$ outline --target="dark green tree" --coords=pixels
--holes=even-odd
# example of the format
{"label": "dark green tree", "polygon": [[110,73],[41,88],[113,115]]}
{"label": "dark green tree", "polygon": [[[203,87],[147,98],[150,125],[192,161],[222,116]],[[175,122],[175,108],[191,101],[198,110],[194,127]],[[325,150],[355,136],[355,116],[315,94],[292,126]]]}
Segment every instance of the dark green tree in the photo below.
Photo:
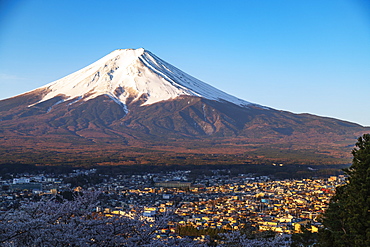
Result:
{"label": "dark green tree", "polygon": [[326,211],[323,217],[323,223],[324,227],[319,234],[319,240],[320,246],[347,246],[370,246],[370,134],[365,134],[359,138],[355,148],[352,150],[353,158],[352,165],[343,171],[348,175],[348,180],[345,185],[337,188],[336,195],[332,198]]}
{"label": "dark green tree", "polygon": [[292,234],[291,238],[292,240],[291,247],[298,247],[315,246],[315,245],[317,242],[317,233],[312,233],[310,229],[311,229],[311,225],[309,224],[306,226],[302,225],[301,228],[301,232]]}

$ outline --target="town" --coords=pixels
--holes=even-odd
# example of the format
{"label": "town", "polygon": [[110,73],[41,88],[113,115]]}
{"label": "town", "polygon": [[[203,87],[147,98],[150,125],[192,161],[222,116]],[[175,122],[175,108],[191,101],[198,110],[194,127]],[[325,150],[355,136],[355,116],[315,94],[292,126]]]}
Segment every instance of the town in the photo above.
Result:
{"label": "town", "polygon": [[[333,176],[325,178],[273,180],[268,176],[255,176],[251,174],[241,174],[232,177],[227,169],[212,170],[210,174],[190,178],[192,171],[176,171],[156,173],[150,173],[110,176],[97,174],[96,169],[80,169],[64,175],[44,174],[17,174],[1,180],[0,208],[3,212],[21,205],[30,201],[40,200],[43,196],[47,196],[68,191],[94,190],[102,192],[103,198],[96,211],[108,215],[120,215],[135,207],[142,207],[144,217],[152,217],[172,209],[176,216],[167,228],[158,231],[158,238],[182,235],[189,235],[206,230],[216,232],[239,230],[248,227],[260,232],[267,231],[290,234],[301,232],[301,227],[305,225],[310,232],[317,232],[321,225],[319,219],[326,208],[330,199],[334,195],[336,187],[345,184],[346,180],[344,175]],[[87,180],[94,177],[96,183],[92,185],[78,185],[78,181]]]}

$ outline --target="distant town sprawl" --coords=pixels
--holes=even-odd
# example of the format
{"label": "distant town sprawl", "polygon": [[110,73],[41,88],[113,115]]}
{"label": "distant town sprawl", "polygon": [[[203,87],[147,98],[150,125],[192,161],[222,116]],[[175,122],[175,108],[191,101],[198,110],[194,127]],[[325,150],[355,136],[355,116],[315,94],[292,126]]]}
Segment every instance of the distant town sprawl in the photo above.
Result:
{"label": "distant town sprawl", "polygon": [[[227,170],[213,170],[211,175],[201,175],[191,179],[189,177],[190,171],[177,171],[157,173],[149,173],[137,175],[118,175],[114,177],[96,174],[95,168],[88,170],[75,170],[71,173],[63,175],[41,174],[36,175],[26,174],[13,175],[2,180],[2,193],[0,199],[0,210],[4,212],[19,205],[58,193],[62,194],[72,190],[76,191],[85,190],[97,190],[102,192],[103,197],[96,211],[107,215],[120,215],[134,208],[142,207],[144,217],[153,217],[164,212],[170,208],[175,210],[176,216],[173,222],[169,222],[168,227],[158,232],[158,237],[178,236],[181,228],[229,230],[241,230],[247,226],[258,231],[270,231],[290,234],[300,232],[303,225],[308,227],[311,232],[317,232],[320,227],[319,218],[324,211],[337,186],[344,184],[346,180],[343,175],[329,177],[329,178],[273,180],[267,176],[255,176],[251,174],[241,174],[232,177]],[[90,181],[95,177],[95,184],[77,186],[76,181]]]}

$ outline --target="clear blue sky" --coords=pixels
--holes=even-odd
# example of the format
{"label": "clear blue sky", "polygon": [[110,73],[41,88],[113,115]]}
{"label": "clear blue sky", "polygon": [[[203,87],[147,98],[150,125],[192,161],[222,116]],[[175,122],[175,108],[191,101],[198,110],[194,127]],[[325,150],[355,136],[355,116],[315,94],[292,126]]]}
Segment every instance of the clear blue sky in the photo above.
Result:
{"label": "clear blue sky", "polygon": [[370,0],[245,0],[241,1],[189,0],[121,0],[81,1],[77,0],[37,1],[0,0],[0,100],[37,88],[71,73],[99,59],[113,50],[120,48],[144,48],[195,77],[220,89],[245,100],[278,109],[299,113],[306,112],[322,116],[329,116],[370,126]]}

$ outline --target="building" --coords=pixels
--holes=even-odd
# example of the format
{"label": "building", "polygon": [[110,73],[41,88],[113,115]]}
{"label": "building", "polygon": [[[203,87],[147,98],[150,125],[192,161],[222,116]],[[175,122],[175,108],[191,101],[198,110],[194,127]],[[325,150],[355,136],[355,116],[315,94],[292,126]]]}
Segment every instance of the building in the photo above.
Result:
{"label": "building", "polygon": [[155,185],[156,187],[173,188],[189,188],[191,186],[191,182],[177,181],[162,181],[160,182],[156,182]]}

